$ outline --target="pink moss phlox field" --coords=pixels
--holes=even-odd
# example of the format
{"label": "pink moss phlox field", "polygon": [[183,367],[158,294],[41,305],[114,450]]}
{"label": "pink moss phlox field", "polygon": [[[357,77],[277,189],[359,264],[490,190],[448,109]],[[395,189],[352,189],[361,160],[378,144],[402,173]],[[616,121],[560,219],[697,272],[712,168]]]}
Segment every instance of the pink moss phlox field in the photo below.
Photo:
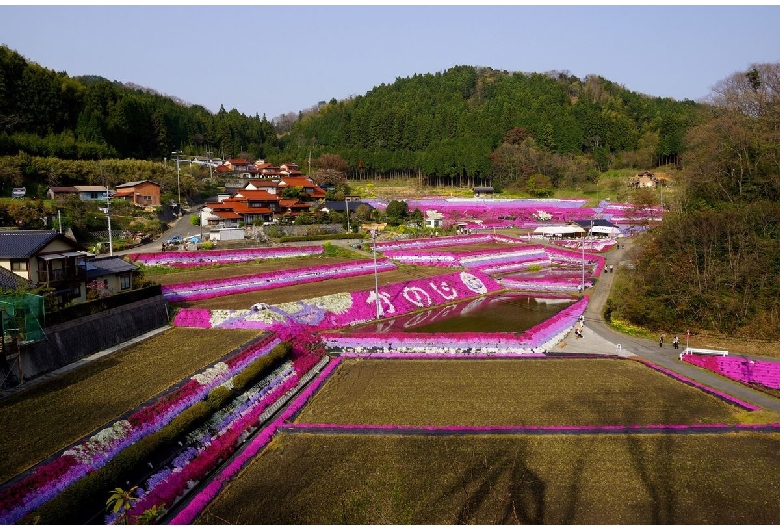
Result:
{"label": "pink moss phlox field", "polygon": [[767,388],[780,389],[780,362],[775,361],[753,360],[737,357],[689,354],[682,354],[681,359],[686,362],[690,363],[736,381],[746,384],[757,384]]}
{"label": "pink moss phlox field", "polygon": [[208,309],[188,308],[189,309],[177,311],[172,323],[176,327],[211,328],[211,314]]}
{"label": "pink moss phlox field", "polygon": [[350,331],[341,332],[325,331],[320,334],[321,339],[330,348],[343,350],[350,353],[372,355],[378,352],[402,354],[407,353],[418,355],[426,353],[435,354],[452,354],[465,356],[491,354],[539,354],[561,339],[569,331],[586,308],[589,298],[585,296],[551,318],[521,333],[509,333],[505,332],[491,333],[468,332],[439,334],[433,333],[395,332],[387,328],[380,328],[376,332]]}
{"label": "pink moss phlox field", "polygon": [[[635,205],[614,203],[603,199],[596,208],[584,208],[585,201],[577,199],[493,199],[471,198],[423,198],[406,201],[410,210],[417,208],[424,212],[430,210],[443,214],[443,226],[451,226],[461,222],[470,230],[479,230],[499,228],[511,228],[532,229],[546,225],[563,224],[575,220],[593,219],[597,216],[614,224],[626,235],[632,235],[642,232],[652,223],[660,221],[664,212],[658,207],[637,208]],[[385,209],[389,201],[380,199],[363,199],[379,210]],[[543,219],[542,214],[548,218]]]}
{"label": "pink moss phlox field", "polygon": [[[487,274],[495,274],[528,269],[535,267],[574,265],[583,266],[583,257],[587,262],[589,274],[597,275],[601,273],[605,261],[602,256],[579,252],[561,248],[555,248],[532,244],[523,244],[500,250],[458,251],[435,251],[419,252],[429,248],[433,245],[439,245],[442,240],[452,240],[449,244],[467,244],[469,238],[482,240],[487,238],[487,235],[466,235],[427,239],[385,243],[385,248],[395,248],[395,250],[384,250],[385,256],[396,261],[409,264],[450,267],[460,266],[481,271]],[[519,240],[506,241],[508,238],[489,235],[492,240],[515,243]]]}
{"label": "pink moss phlox field", "polygon": [[190,524],[221,489],[222,485],[228,482],[253,458],[270,442],[277,430],[301,409],[314,393],[339,365],[342,359],[337,357],[331,360],[320,373],[294,400],[273,422],[259,432],[230,462],[215,478],[191,499],[187,505],[172,519],[171,524],[176,525]]}
{"label": "pink moss phlox field", "polygon": [[631,359],[637,362],[639,362],[661,373],[663,373],[688,385],[701,389],[703,391],[735,405],[749,411],[756,411],[761,409],[756,406],[741,400],[735,397],[716,390],[712,388],[699,383],[670,370],[663,368],[652,363],[641,359]]}
{"label": "pink moss phlox field", "polygon": [[[375,273],[375,264],[373,260],[362,260],[353,262],[341,264],[337,267],[330,265],[324,265],[233,277],[173,284],[162,287],[162,292],[165,299],[170,302],[176,302],[201,300],[233,294],[258,291],[330,279],[345,278]],[[384,259],[376,263],[376,270],[382,272],[395,269],[396,265],[388,260]]]}
{"label": "pink moss phlox field", "polygon": [[206,397],[210,391],[245,369],[249,363],[266,354],[282,341],[271,333],[266,334],[237,352],[231,358],[213,365],[146,405],[141,407],[127,416],[79,443],[72,445],[52,460],[35,467],[20,480],[3,489],[0,493],[0,524],[13,524],[27,513],[49,501],[67,487],[90,472],[99,469],[122,450],[144,437],[157,431],[166,425],[184,410]]}
{"label": "pink moss phlox field", "polygon": [[220,250],[188,251],[176,251],[130,254],[129,259],[147,266],[166,266],[182,268],[233,263],[249,262],[254,261],[316,255],[323,253],[323,246],[296,247],[259,248]]}
{"label": "pink moss phlox field", "polygon": [[[258,310],[216,310],[211,312],[210,327],[229,329],[273,329],[280,324],[298,323],[314,330],[335,329],[376,320],[378,311],[380,317],[385,318],[408,314],[421,309],[448,304],[457,301],[503,290],[502,286],[492,278],[476,271],[470,272],[463,271],[382,286],[377,293],[374,289],[326,296],[288,304],[270,305]],[[181,309],[182,321],[197,321],[200,316],[186,317],[188,309]]]}

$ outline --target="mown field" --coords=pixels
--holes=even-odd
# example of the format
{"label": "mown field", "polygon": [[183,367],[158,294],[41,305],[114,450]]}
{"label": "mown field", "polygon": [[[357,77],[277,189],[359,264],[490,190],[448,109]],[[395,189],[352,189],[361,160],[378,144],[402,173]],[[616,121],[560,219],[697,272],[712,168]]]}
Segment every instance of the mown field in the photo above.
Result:
{"label": "mown field", "polygon": [[257,331],[234,330],[171,329],[132,346],[88,363],[76,369],[29,388],[0,401],[0,423],[3,427],[3,435],[0,439],[0,483],[4,482],[45,458],[68,446],[142,403],[257,336]]}
{"label": "mown field", "polygon": [[511,426],[680,425],[736,422],[738,409],[711,395],[666,376],[638,362],[621,359],[560,359],[416,360],[344,359],[336,371],[298,415],[296,423],[438,426],[459,425],[472,426],[507,425]]}
{"label": "mown field", "polygon": [[281,434],[203,511],[196,524],[680,524],[780,524],[777,496],[780,472],[776,457],[780,449],[780,434],[750,434],[706,435],[597,435],[429,436]]}
{"label": "mown field", "polygon": [[[780,434],[626,434],[449,435],[441,431],[427,435],[376,434],[312,434],[292,431],[277,435],[263,452],[228,485],[194,522],[201,524],[774,524],[780,522],[775,493],[780,477],[776,456],[780,447]],[[301,412],[295,423],[431,425],[634,425],[735,423],[754,413],[741,413],[722,401],[632,361],[608,359],[492,360],[398,360],[346,359]]]}

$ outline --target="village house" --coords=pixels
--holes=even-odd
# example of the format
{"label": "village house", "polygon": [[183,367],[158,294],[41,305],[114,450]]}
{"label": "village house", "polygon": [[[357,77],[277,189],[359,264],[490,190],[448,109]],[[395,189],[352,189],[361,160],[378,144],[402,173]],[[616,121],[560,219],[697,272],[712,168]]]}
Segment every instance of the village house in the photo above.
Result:
{"label": "village house", "polygon": [[139,270],[138,266],[128,262],[117,256],[107,256],[105,257],[85,258],[80,261],[78,265],[83,270],[88,288],[98,291],[101,296],[112,295],[133,289],[133,281]]}
{"label": "village house", "polygon": [[[201,226],[229,228],[237,227],[241,223],[248,225],[274,222],[281,217],[293,218],[310,209],[314,205],[307,200],[323,201],[327,193],[306,176],[285,176],[276,180],[269,178],[246,179],[240,188],[235,190],[228,196],[218,196],[216,201],[207,201],[201,211]],[[283,198],[284,190],[291,188],[300,188],[306,196],[305,200],[301,198]],[[297,165],[284,165],[286,171],[296,171]],[[278,177],[279,173],[273,174]]]}
{"label": "village house", "polygon": [[72,186],[50,187],[46,193],[47,198],[55,200],[62,200],[68,196],[74,195],[83,201],[106,201],[110,194],[110,190],[104,186],[80,185]]}
{"label": "village house", "polygon": [[161,206],[161,186],[154,182],[147,180],[130,182],[115,186],[116,190],[114,198],[121,198],[129,201],[136,206],[143,207],[156,207]]}
{"label": "village house", "polygon": [[51,230],[12,230],[10,231],[0,231],[0,266],[31,282],[34,287],[42,286],[54,289],[60,306],[73,302],[82,302],[86,300],[85,278],[77,264],[89,254],[85,248],[63,235]]}

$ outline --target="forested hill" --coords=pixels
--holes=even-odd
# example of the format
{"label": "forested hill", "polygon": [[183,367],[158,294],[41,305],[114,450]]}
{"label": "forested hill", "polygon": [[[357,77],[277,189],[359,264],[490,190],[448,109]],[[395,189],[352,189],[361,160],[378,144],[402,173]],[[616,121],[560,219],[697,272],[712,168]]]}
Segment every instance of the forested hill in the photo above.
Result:
{"label": "forested hill", "polygon": [[187,105],[176,99],[161,95],[152,90],[110,81],[98,76],[73,77],[40,66],[5,46],[0,46],[0,155],[15,155],[21,151],[33,156],[47,156],[66,159],[131,158],[144,160],[168,158],[172,150],[181,150],[192,155],[204,155],[210,150],[215,156],[228,155],[237,156],[243,152],[269,157],[278,153],[278,143],[274,127],[265,117],[247,117],[236,110],[226,111],[223,106],[215,115],[200,105]]}
{"label": "forested hill", "polygon": [[[484,68],[458,66],[441,73],[417,75],[376,87],[365,95],[341,102],[334,100],[322,105],[317,113],[301,118],[284,138],[283,153],[291,160],[305,160],[310,150],[316,155],[328,152],[341,154],[350,167],[379,172],[405,170],[420,171],[424,174],[455,177],[492,174],[498,181],[514,179],[519,151],[535,151],[546,166],[520,168],[526,172],[545,173],[555,181],[581,169],[562,168],[564,158],[570,166],[572,157],[586,155],[585,165],[593,171],[604,170],[614,163],[650,167],[674,161],[682,150],[685,131],[693,122],[700,106],[693,102],[651,97],[629,91],[603,78],[592,76],[582,80],[564,73],[540,74],[511,73]],[[520,165],[533,166],[532,153],[525,156]],[[514,146],[514,150],[501,149],[503,145]]]}
{"label": "forested hill", "polygon": [[582,80],[565,73],[523,74],[460,65],[440,73],[417,75],[379,86],[364,95],[341,101],[332,100],[298,116],[291,128],[282,134],[263,116],[248,117],[235,110],[212,113],[200,105],[189,105],[153,90],[106,80],[98,76],[76,78],[38,66],[5,46],[0,46],[0,156],[25,154],[70,159],[121,158],[160,159],[179,149],[190,155],[241,156],[302,163],[311,156],[340,155],[353,174],[403,172],[440,178],[493,177],[497,185],[521,184],[531,174],[545,174],[554,184],[616,166],[652,167],[675,160],[682,153],[684,132],[694,123],[700,106],[694,102],[652,97],[632,92],[595,75]]}

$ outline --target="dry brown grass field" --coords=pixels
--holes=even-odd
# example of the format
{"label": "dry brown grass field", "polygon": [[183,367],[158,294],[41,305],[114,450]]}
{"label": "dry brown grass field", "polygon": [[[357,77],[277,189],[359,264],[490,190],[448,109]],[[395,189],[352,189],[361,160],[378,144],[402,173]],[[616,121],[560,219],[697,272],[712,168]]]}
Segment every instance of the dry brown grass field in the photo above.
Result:
{"label": "dry brown grass field", "polygon": [[[407,435],[375,430],[363,434],[303,433],[293,429],[277,435],[262,453],[229,484],[194,522],[204,524],[777,524],[780,520],[775,493],[780,474],[775,458],[780,448],[780,435],[755,433],[689,434],[621,434],[451,435],[444,431]],[[633,361],[613,359],[425,360],[347,359],[297,416],[297,423],[436,425],[633,425],[737,423],[752,415]]]}
{"label": "dry brown grass field", "polygon": [[780,524],[776,495],[780,474],[776,459],[780,446],[778,434],[750,434],[706,435],[601,435],[433,436],[278,434],[264,452],[220,493],[195,522],[201,524],[685,524]]}
{"label": "dry brown grass field", "polygon": [[266,260],[259,260],[251,262],[192,268],[175,269],[171,271],[152,270],[145,273],[145,278],[153,282],[163,285],[168,285],[193,281],[202,281],[280,271],[280,270],[329,265],[337,266],[343,263],[348,263],[362,259],[368,259],[367,257],[353,258],[314,256]]}
{"label": "dry brown grass field", "polygon": [[178,303],[177,306],[184,307],[215,309],[247,309],[253,304],[259,302],[271,304],[277,304],[296,301],[344,292],[349,292],[374,289],[377,280],[380,287],[387,284],[446,274],[458,269],[434,267],[401,266],[397,269],[378,273],[376,281],[373,274],[314,282],[273,289],[236,294],[204,300]]}
{"label": "dry brown grass field", "polygon": [[31,387],[0,401],[0,422],[3,426],[3,435],[0,439],[0,483],[6,481],[36,463],[73,443],[142,403],[257,336],[257,331],[185,329],[169,330],[127,348],[88,363],[78,368]]}
{"label": "dry brown grass field", "polygon": [[736,422],[738,409],[713,396],[681,383],[638,362],[624,359],[549,359],[434,360],[370,359],[345,359],[338,368],[297,417],[296,423],[366,424],[370,425],[503,426],[680,425]]}

